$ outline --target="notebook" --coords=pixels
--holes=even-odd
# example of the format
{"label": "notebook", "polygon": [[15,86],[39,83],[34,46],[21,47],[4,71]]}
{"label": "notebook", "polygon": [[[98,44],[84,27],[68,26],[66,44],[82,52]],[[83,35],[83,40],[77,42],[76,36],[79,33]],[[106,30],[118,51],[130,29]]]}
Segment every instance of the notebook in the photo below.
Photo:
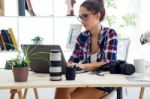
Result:
{"label": "notebook", "polygon": [[66,73],[65,72],[66,61],[64,55],[60,46],[58,45],[34,45],[22,44],[21,47],[23,50],[23,47],[28,48],[30,49],[28,50],[29,52],[32,56],[30,58],[31,63],[30,61],[30,67],[31,71],[33,71],[37,73],[49,73],[50,61],[49,62],[50,57],[49,52],[50,54],[50,51],[54,49],[56,50],[60,50],[61,52],[61,59],[62,59],[61,63],[62,69],[62,73]]}
{"label": "notebook", "polygon": [[130,75],[132,76],[126,76],[126,79],[130,81],[139,82],[150,82],[150,77],[148,76],[143,75],[145,76],[136,76]]}

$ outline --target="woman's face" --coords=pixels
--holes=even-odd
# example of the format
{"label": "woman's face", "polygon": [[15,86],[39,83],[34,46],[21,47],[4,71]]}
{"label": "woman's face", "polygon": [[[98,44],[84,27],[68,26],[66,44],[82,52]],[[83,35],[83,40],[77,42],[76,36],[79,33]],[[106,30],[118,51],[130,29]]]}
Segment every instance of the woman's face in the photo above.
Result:
{"label": "woman's face", "polygon": [[92,29],[94,27],[98,24],[100,23],[99,20],[100,15],[96,14],[94,14],[90,11],[89,11],[85,8],[84,7],[80,7],[79,12],[79,17],[78,17],[81,22],[86,30]]}

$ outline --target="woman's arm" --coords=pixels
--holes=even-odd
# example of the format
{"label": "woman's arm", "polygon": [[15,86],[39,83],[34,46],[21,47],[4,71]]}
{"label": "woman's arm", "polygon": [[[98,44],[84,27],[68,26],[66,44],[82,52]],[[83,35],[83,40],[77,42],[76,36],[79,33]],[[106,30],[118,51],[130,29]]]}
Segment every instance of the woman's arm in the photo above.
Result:
{"label": "woman's arm", "polygon": [[117,58],[117,51],[118,39],[116,31],[113,29],[109,29],[109,31],[107,31],[106,38],[107,40],[104,47],[104,59],[102,60],[106,60],[104,61],[108,62],[112,60],[116,60]]}
{"label": "woman's arm", "polygon": [[103,65],[107,63],[105,61],[101,61],[101,62],[92,63],[80,64],[76,64],[76,66],[81,68],[87,71],[89,71],[94,70]]}

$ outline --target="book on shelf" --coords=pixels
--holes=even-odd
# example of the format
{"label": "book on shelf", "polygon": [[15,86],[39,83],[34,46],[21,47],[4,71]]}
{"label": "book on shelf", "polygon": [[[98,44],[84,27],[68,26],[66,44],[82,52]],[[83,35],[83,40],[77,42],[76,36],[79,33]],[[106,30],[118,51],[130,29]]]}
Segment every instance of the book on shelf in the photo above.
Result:
{"label": "book on shelf", "polygon": [[19,16],[25,16],[25,0],[18,0],[18,6]]}
{"label": "book on shelf", "polygon": [[1,46],[1,50],[6,50],[6,46],[1,32],[0,30],[0,37],[2,42]]}
{"label": "book on shelf", "polygon": [[11,39],[15,49],[19,49],[18,48],[15,36],[12,28],[8,28],[8,31],[10,35]]}
{"label": "book on shelf", "polygon": [[31,5],[31,0],[25,0],[25,7],[28,11],[31,16],[36,16],[33,10],[32,3]]}
{"label": "book on shelf", "polygon": [[[2,49],[2,41],[0,36],[0,52]],[[0,34],[1,36],[1,31]]]}
{"label": "book on shelf", "polygon": [[3,50],[4,50],[3,43],[1,36],[1,31],[0,34],[0,51]]}
{"label": "book on shelf", "polygon": [[9,30],[4,29],[0,30],[0,50],[3,51],[3,50],[10,51],[14,50],[18,48],[17,45],[16,40],[14,34],[12,30],[12,28],[7,29]]}
{"label": "book on shelf", "polygon": [[6,49],[7,51],[11,49],[10,48],[8,38],[6,32],[6,30],[2,29],[1,32],[1,34],[3,38],[4,42],[6,46]]}
{"label": "book on shelf", "polygon": [[6,35],[9,48],[9,50],[14,50],[15,48],[11,38],[10,34],[8,30],[5,30],[5,33]]}

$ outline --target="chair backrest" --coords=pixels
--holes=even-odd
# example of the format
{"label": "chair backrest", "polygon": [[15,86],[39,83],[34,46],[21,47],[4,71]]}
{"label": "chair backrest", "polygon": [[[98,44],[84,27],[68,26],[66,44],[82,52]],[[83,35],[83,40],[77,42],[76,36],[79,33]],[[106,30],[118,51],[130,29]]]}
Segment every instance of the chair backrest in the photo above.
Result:
{"label": "chair backrest", "polygon": [[128,38],[121,38],[123,39],[118,39],[118,43],[117,54],[117,60],[125,60],[126,62],[127,58],[128,52],[130,41]]}

